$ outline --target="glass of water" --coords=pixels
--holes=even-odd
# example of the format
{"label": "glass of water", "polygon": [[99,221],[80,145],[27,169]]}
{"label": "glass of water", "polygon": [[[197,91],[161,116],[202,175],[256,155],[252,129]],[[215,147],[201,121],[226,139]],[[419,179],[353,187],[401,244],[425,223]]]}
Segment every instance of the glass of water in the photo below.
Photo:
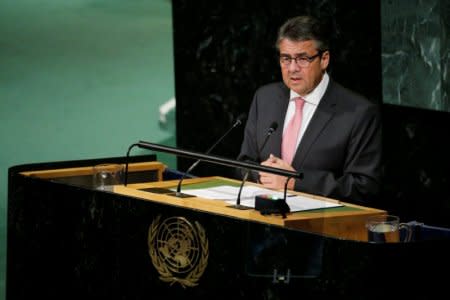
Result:
{"label": "glass of water", "polygon": [[408,242],[411,240],[412,232],[412,227],[405,223],[400,223],[400,220],[398,216],[390,215],[379,215],[377,216],[373,216],[367,219],[366,224],[367,231],[368,235],[368,241],[375,243],[391,243],[400,242],[400,230],[406,230],[406,234],[401,242]]}

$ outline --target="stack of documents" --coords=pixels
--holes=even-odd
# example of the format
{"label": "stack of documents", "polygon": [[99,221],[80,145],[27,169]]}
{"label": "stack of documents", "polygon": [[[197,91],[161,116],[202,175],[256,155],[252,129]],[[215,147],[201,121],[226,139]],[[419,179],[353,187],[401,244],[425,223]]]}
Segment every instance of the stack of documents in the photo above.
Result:
{"label": "stack of documents", "polygon": [[[239,192],[239,187],[235,187],[226,185],[219,186],[199,189],[192,189],[186,190],[186,193],[199,197],[209,199],[220,200],[225,201],[230,204],[236,204],[237,197]],[[286,202],[289,206],[291,212],[338,207],[343,206],[343,205],[333,201],[325,201],[305,196],[301,196],[287,193]],[[244,186],[242,190],[240,203],[241,205],[253,208],[255,207],[255,196],[260,195],[269,195],[273,198],[283,199],[285,193],[264,188],[248,185],[250,186]]]}

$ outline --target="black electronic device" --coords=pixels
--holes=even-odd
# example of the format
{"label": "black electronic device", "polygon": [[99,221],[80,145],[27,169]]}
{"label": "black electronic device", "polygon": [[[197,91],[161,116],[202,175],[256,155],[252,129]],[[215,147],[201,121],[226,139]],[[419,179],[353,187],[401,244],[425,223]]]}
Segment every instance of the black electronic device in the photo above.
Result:
{"label": "black electronic device", "polygon": [[268,194],[264,194],[262,195],[257,195],[255,198],[255,209],[264,215],[273,214],[281,214],[283,218],[286,218],[286,214],[290,212],[290,208],[286,201],[284,197],[279,197],[274,195]]}

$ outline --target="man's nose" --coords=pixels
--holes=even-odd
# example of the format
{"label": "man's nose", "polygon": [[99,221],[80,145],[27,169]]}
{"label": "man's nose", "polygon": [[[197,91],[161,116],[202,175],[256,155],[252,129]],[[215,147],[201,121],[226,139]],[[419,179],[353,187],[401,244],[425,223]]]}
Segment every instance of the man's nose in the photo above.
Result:
{"label": "man's nose", "polygon": [[293,71],[298,71],[300,68],[298,64],[294,58],[293,61],[292,59],[288,67],[288,70],[292,72]]}

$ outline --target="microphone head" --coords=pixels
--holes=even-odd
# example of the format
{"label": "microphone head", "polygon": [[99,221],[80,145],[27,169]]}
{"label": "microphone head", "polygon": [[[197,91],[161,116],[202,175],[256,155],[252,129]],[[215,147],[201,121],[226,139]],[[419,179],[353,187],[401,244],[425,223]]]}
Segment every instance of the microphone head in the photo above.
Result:
{"label": "microphone head", "polygon": [[236,119],[235,126],[242,125],[240,124],[244,123],[247,117],[245,113],[241,113]]}
{"label": "microphone head", "polygon": [[268,133],[271,134],[276,131],[278,127],[278,123],[274,121],[275,122],[272,122],[269,128]]}

